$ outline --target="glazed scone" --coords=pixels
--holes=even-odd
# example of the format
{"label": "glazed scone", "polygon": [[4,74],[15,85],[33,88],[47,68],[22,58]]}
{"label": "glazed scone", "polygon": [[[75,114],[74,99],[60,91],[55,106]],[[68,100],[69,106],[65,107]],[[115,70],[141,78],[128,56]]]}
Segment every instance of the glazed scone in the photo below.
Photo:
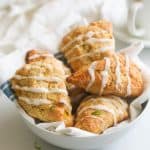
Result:
{"label": "glazed scone", "polygon": [[114,95],[122,97],[126,97],[131,98],[139,96],[142,92],[144,87],[143,79],[142,76],[141,71],[136,64],[134,64],[128,56],[124,54],[116,53],[109,57],[106,57],[105,56],[103,60],[93,62],[93,63],[88,66],[81,69],[73,74],[69,77],[68,77],[67,81],[81,88],[83,88],[88,92],[93,94],[102,95]]}
{"label": "glazed scone", "polygon": [[81,26],[76,28],[69,33],[63,38],[60,48],[61,52],[63,53],[67,60],[69,65],[71,66],[74,71],[75,71],[82,67],[87,65],[96,60],[99,60],[105,56],[112,55],[110,54],[114,52],[115,46],[114,39],[112,31],[112,27],[111,23],[104,20],[99,20],[101,21],[94,22],[90,24],[87,26]]}
{"label": "glazed scone", "polygon": [[113,96],[101,97],[95,96],[91,96],[89,97],[88,97],[83,100],[78,108],[75,120],[75,127],[91,132],[98,134],[102,133],[104,131],[108,128],[122,121],[127,119],[129,115],[128,112],[128,104],[123,100],[118,97]]}
{"label": "glazed scone", "polygon": [[32,50],[27,53],[27,58],[26,56],[27,63],[22,68],[18,70],[14,76],[11,81],[12,87],[14,91],[17,98],[18,102],[21,106],[29,115],[42,121],[51,122],[60,121],[64,121],[67,126],[71,126],[73,122],[72,117],[71,111],[72,109],[65,83],[65,72],[62,63],[51,55],[46,51],[42,51]]}

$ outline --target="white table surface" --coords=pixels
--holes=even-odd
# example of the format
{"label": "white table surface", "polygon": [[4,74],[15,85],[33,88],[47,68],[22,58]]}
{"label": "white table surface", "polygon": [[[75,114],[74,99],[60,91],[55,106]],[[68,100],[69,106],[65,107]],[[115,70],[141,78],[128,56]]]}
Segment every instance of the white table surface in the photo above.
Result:
{"label": "white table surface", "polygon": [[[26,126],[18,113],[15,109],[11,102],[7,101],[5,98],[1,98],[0,101],[0,150],[35,150],[34,145],[35,141],[36,141],[41,145],[42,149],[43,150],[62,150],[59,148],[57,148],[50,145],[40,140],[31,133]],[[150,107],[148,112],[147,112],[136,126],[135,128],[131,130],[118,141],[112,145],[108,146],[110,147],[104,150],[149,150],[150,148]],[[150,65],[150,49],[146,49],[141,53],[141,57],[146,63]],[[124,43],[118,41],[117,44],[117,48],[122,48],[126,46]]]}

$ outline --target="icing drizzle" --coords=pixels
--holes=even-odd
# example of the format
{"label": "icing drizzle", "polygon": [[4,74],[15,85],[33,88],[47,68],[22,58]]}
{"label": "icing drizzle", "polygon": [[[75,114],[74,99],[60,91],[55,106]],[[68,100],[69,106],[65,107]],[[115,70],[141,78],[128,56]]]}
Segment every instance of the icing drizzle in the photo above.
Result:
{"label": "icing drizzle", "polygon": [[[110,104],[114,107],[115,107],[115,108],[119,115],[120,114],[124,114],[124,108],[123,110],[124,106],[123,108],[124,104],[119,102],[122,100],[118,101],[120,100],[113,98],[108,98],[102,97],[98,100],[106,102]],[[119,106],[115,104],[118,103],[122,104],[121,105],[121,107],[117,107]]]}
{"label": "icing drizzle", "polygon": [[23,101],[27,103],[28,104],[38,106],[44,104],[52,104],[52,102],[50,100],[46,99],[38,99],[40,98],[36,99],[31,98],[33,99],[25,97],[18,97],[18,99]]}
{"label": "icing drizzle", "polygon": [[75,47],[71,49],[65,53],[65,56],[67,56],[72,53],[74,52],[72,51],[76,48],[79,48],[83,43],[87,43],[91,44],[101,42],[99,43],[104,43],[111,42],[112,44],[112,46],[104,46],[99,48],[98,50],[103,51],[109,50],[113,50],[114,48],[114,40],[113,39],[105,38],[97,38],[91,37],[93,38],[88,37],[90,38],[86,40],[80,44],[73,46]]}
{"label": "icing drizzle", "polygon": [[41,69],[41,67],[44,67],[50,70],[52,70],[52,66],[48,64],[44,63],[42,63],[41,66],[37,64],[28,64],[24,67],[27,69],[33,69],[34,68]]}
{"label": "icing drizzle", "polygon": [[54,82],[59,82],[64,81],[60,78],[55,76],[48,77],[40,76],[25,76],[19,75],[15,75],[14,78],[18,80],[27,79],[34,79],[39,81],[43,81]]}
{"label": "icing drizzle", "polygon": [[105,87],[106,87],[108,81],[109,71],[111,63],[110,65],[110,59],[107,57],[104,58],[105,62],[105,67],[104,71],[101,72],[102,80],[101,82],[100,95],[103,93]]}
{"label": "icing drizzle", "polygon": [[[110,58],[106,57],[104,58],[105,62],[105,67],[104,71],[101,71],[101,75],[102,79],[101,82],[101,86],[99,94],[102,95],[105,87],[106,87],[108,80],[109,74],[109,70],[111,65]],[[126,66],[125,66],[127,81],[128,79],[127,88],[127,92],[126,96],[132,95],[131,94],[131,86],[130,69],[130,63],[129,58],[126,54],[125,56],[125,60]],[[116,89],[118,89],[121,84],[122,80],[121,82],[121,74],[119,56],[115,55],[114,55],[116,62],[116,67],[115,72],[116,76],[116,80],[115,85],[116,83]],[[95,72],[96,66],[98,62],[96,61],[92,63],[88,69],[89,74],[91,79],[88,85],[87,86],[86,91],[88,91],[90,87],[91,87],[95,80]]]}
{"label": "icing drizzle", "polygon": [[60,102],[61,103],[65,104],[70,110],[72,109],[70,105],[65,99],[61,99]]}
{"label": "icing drizzle", "polygon": [[79,121],[82,121],[86,118],[92,118],[97,119],[101,122],[104,122],[104,119],[97,116],[91,115],[87,116],[86,116],[80,119],[82,120]]}
{"label": "icing drizzle", "polygon": [[16,85],[12,87],[13,89],[25,91],[29,92],[38,93],[62,93],[67,95],[67,93],[66,89],[55,88],[47,89],[49,88],[39,87],[27,87],[25,86],[23,87]]}
{"label": "icing drizzle", "polygon": [[85,110],[90,109],[101,110],[111,113],[113,115],[114,125],[118,124],[117,123],[116,112],[112,109],[107,107],[107,106],[100,104],[96,105],[95,107],[95,105],[84,107],[80,110],[79,109],[78,115],[82,114]]}
{"label": "icing drizzle", "polygon": [[126,74],[128,82],[127,87],[127,92],[126,96],[132,95],[131,94],[131,84],[130,71],[130,65],[129,58],[126,54],[125,56],[126,66]]}
{"label": "icing drizzle", "polygon": [[98,51],[100,50],[95,50],[94,52],[90,52],[79,56],[74,57],[69,60],[68,61],[68,62],[72,62],[78,59],[82,59],[81,58],[93,55],[100,52]]}
{"label": "icing drizzle", "polygon": [[52,55],[50,54],[35,54],[27,58],[30,60],[42,57],[52,57]]}
{"label": "icing drizzle", "polygon": [[120,84],[121,86],[121,76],[120,67],[120,63],[118,55],[114,55],[116,62],[116,68],[115,72],[116,76],[116,89],[120,88],[119,87]]}
{"label": "icing drizzle", "polygon": [[101,30],[101,32],[96,32],[90,31],[84,34],[79,35],[74,38],[74,39],[69,42],[63,47],[62,48],[63,51],[65,51],[70,45],[76,41],[80,40],[84,37],[90,38],[94,35],[96,34],[105,33],[106,31],[105,30]]}
{"label": "icing drizzle", "polygon": [[[80,59],[84,57],[90,56],[100,52],[100,51],[104,51],[110,49],[108,50],[113,49],[115,48],[111,46],[107,46],[109,47],[102,47],[93,51],[93,52],[86,53],[82,55],[74,57],[68,60],[68,62],[72,62],[76,60]],[[69,52],[70,52],[70,51],[69,50]]]}
{"label": "icing drizzle", "polygon": [[[21,97],[21,95],[18,99],[23,101],[27,103],[28,104],[38,106],[44,104],[54,104],[50,101],[52,100],[46,99],[33,98]],[[61,103],[65,104],[71,111],[71,107],[67,101],[63,99],[61,99],[60,102]]]}
{"label": "icing drizzle", "polygon": [[87,86],[86,91],[88,91],[90,87],[91,87],[95,80],[95,70],[98,62],[96,61],[92,63],[88,69],[88,73],[89,73],[91,79],[90,80],[90,81]]}

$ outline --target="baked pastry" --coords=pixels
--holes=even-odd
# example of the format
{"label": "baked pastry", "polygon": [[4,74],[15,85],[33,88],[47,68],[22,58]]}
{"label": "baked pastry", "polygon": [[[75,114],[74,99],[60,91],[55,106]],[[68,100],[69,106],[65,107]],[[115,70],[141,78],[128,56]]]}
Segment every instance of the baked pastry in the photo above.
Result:
{"label": "baked pastry", "polygon": [[89,97],[88,97],[83,100],[78,108],[75,121],[75,127],[85,130],[95,133],[99,134],[106,130],[108,128],[122,121],[127,119],[129,115],[128,112],[128,104],[123,100],[118,97],[114,96],[101,97],[95,96],[91,96]]}
{"label": "baked pastry", "polygon": [[105,56],[111,55],[112,52],[114,52],[115,46],[114,39],[112,31],[112,25],[111,23],[104,20],[99,20],[101,21],[94,22],[90,24],[87,26],[81,26],[76,28],[69,33],[63,38],[60,48],[61,51],[64,55],[67,60],[68,63],[74,71],[75,71],[82,67],[87,65],[96,60],[99,60]]}
{"label": "baked pastry", "polygon": [[99,95],[114,95],[122,97],[126,97],[131,98],[139,96],[142,93],[144,85],[142,75],[140,70],[137,66],[137,65],[132,62],[127,55],[118,53],[114,53],[113,55],[109,57],[105,57],[104,59],[99,61],[95,61],[91,64],[88,66],[81,69],[73,74],[69,77],[68,76],[67,81],[81,88],[84,88],[87,92]]}
{"label": "baked pastry", "polygon": [[[83,100],[83,96],[84,97],[88,94],[83,90],[85,89],[82,89],[78,87],[77,87],[71,83],[70,83],[66,81],[66,87],[68,91],[70,99],[71,99],[71,103],[73,107],[72,106],[73,110],[72,111],[74,115],[74,113],[76,110],[76,109],[81,101],[82,98]],[[65,76],[68,77],[71,75],[71,69],[65,65],[64,66]]]}
{"label": "baked pastry", "polygon": [[14,76],[11,81],[13,91],[14,90],[17,97],[18,102],[21,106],[29,115],[42,121],[51,122],[60,121],[64,121],[67,126],[71,126],[73,122],[72,121],[72,117],[71,112],[72,108],[70,103],[70,99],[67,92],[65,82],[65,72],[62,63],[51,55],[46,51],[42,51],[32,50],[27,53],[27,57],[26,58],[27,64],[26,64],[20,69],[16,72],[15,76]]}

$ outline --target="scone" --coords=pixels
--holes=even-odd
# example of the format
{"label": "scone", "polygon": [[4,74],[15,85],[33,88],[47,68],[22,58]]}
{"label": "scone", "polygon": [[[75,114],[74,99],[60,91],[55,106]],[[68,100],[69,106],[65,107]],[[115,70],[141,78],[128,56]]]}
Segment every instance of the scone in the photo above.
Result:
{"label": "scone", "polygon": [[81,88],[84,88],[87,92],[99,95],[113,95],[123,97],[133,98],[138,96],[142,93],[144,85],[142,76],[141,71],[137,66],[137,65],[132,62],[127,55],[118,53],[116,53],[109,57],[105,57],[104,59],[99,61],[95,61],[87,67],[85,67],[76,72],[69,77],[68,77],[67,81]]}
{"label": "scone", "polygon": [[68,64],[71,66],[74,71],[76,71],[80,68],[87,65],[96,60],[99,60],[105,56],[112,55],[110,54],[114,52],[115,46],[114,39],[112,31],[112,27],[111,23],[104,20],[99,20],[101,21],[94,22],[92,23],[87,26],[81,26],[76,28],[65,36],[62,41],[60,48],[61,51],[64,55],[67,60]]}
{"label": "scone", "polygon": [[75,127],[91,132],[98,134],[102,133],[104,131],[108,128],[122,121],[127,119],[129,115],[128,112],[128,104],[123,100],[118,97],[113,96],[101,97],[95,96],[91,96],[84,99],[78,108],[75,121]]}
{"label": "scone", "polygon": [[65,72],[62,63],[51,55],[46,51],[42,51],[32,50],[27,53],[27,57],[26,58],[27,64],[25,64],[22,68],[17,71],[15,75],[12,79],[11,81],[12,87],[16,95],[18,102],[21,106],[29,115],[42,121],[51,122],[60,121],[64,121],[67,126],[71,126],[73,122],[72,117],[71,111],[72,109],[65,83]]}

